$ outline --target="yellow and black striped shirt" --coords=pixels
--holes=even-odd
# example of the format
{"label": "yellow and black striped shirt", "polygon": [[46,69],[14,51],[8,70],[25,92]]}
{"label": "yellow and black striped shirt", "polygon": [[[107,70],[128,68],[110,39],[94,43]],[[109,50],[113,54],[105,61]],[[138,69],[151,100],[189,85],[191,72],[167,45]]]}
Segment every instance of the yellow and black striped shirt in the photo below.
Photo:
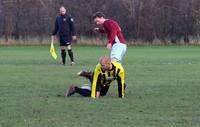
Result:
{"label": "yellow and black striped shirt", "polygon": [[97,84],[100,85],[110,85],[111,82],[116,79],[118,83],[119,91],[118,90],[119,97],[125,98],[124,97],[124,84],[125,74],[124,69],[121,64],[116,62],[112,62],[113,67],[112,68],[111,70],[106,71],[102,71],[100,63],[98,64],[97,65],[94,72],[92,86],[91,97],[94,98],[96,97],[96,90]]}

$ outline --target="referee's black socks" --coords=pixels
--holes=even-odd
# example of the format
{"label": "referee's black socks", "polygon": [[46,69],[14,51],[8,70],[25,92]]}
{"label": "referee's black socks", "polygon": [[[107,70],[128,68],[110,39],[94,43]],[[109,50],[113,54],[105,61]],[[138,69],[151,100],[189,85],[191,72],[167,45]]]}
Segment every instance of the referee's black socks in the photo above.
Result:
{"label": "referee's black socks", "polygon": [[71,62],[74,62],[74,59],[72,49],[68,49],[68,54],[70,58]]}
{"label": "referee's black socks", "polygon": [[64,66],[66,62],[66,53],[65,49],[62,49],[61,52],[62,62]]}

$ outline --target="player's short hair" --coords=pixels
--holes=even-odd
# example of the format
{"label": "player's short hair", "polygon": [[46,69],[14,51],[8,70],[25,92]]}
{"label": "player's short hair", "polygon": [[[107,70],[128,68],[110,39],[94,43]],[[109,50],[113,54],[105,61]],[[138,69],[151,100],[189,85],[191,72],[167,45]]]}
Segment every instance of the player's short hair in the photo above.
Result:
{"label": "player's short hair", "polygon": [[98,18],[105,17],[105,15],[101,12],[95,12],[97,13],[93,14],[92,18],[93,20],[98,17]]}

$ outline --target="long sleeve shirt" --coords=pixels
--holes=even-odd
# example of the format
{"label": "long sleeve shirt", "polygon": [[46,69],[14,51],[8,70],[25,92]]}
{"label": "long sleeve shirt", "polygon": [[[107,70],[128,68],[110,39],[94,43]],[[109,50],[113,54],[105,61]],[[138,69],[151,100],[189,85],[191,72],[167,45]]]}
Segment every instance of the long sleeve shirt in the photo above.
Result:
{"label": "long sleeve shirt", "polygon": [[102,27],[103,25],[103,28],[101,28],[100,27],[99,32],[104,33],[106,33],[108,38],[108,43],[111,43],[112,45],[116,42],[115,40],[115,36],[117,36],[120,42],[121,43],[125,44],[126,43],[122,33],[121,30],[121,29],[117,22],[113,20],[109,19],[108,19],[103,23]]}
{"label": "long sleeve shirt", "polygon": [[[94,98],[96,97],[97,85],[110,85],[110,83],[114,80],[117,80],[118,84],[118,94],[120,98],[124,98],[124,92],[125,80],[124,82],[125,78],[125,74],[124,69],[121,64],[120,64],[116,62],[112,62],[112,69],[108,71],[102,71],[100,63],[98,64],[97,65],[94,71],[93,79],[92,84],[92,86],[91,97]],[[111,77],[113,80],[110,80]]]}
{"label": "long sleeve shirt", "polygon": [[54,30],[53,29],[52,35],[56,35],[58,32],[59,36],[66,36],[70,42],[71,39],[71,36],[75,36],[76,34],[75,32],[74,21],[72,17],[68,15],[59,15],[61,16],[57,16],[56,18]]}

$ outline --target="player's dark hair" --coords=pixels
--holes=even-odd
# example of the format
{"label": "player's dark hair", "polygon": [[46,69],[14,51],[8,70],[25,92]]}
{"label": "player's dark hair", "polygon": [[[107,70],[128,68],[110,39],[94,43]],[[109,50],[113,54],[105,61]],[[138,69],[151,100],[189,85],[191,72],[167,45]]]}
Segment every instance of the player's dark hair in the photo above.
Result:
{"label": "player's dark hair", "polygon": [[105,17],[105,15],[101,12],[95,12],[97,13],[93,14],[92,19],[94,19],[98,17],[98,18]]}

